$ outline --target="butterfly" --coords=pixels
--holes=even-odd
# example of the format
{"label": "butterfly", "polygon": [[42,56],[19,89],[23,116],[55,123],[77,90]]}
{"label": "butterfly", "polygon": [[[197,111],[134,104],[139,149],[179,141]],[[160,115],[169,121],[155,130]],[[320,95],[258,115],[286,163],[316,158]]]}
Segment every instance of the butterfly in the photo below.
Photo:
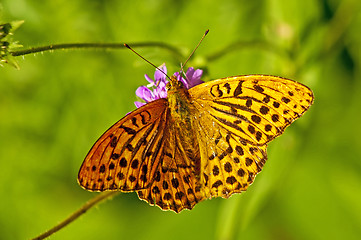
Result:
{"label": "butterfly", "polygon": [[164,210],[172,210],[178,213],[184,209],[192,209],[197,203],[207,199],[218,197],[228,198],[233,194],[245,191],[254,180],[255,176],[261,171],[267,159],[267,144],[275,138],[283,133],[286,127],[305,113],[313,103],[314,96],[311,90],[303,84],[281,77],[262,75],[248,75],[223,78],[200,84],[188,89],[175,76],[171,76],[167,88],[167,97],[151,101],[125,116],[106,131],[95,143],[87,155],[79,171],[78,181],[82,188],[92,191],[106,191],[137,192],[139,198]]}

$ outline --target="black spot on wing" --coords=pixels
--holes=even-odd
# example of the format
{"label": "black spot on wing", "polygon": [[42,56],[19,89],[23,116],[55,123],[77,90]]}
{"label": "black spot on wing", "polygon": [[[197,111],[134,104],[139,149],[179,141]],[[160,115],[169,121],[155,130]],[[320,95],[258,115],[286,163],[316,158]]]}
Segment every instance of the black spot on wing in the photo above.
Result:
{"label": "black spot on wing", "polygon": [[239,82],[236,88],[235,89],[233,94],[235,97],[241,94],[242,94],[242,85],[244,81],[239,81]]}

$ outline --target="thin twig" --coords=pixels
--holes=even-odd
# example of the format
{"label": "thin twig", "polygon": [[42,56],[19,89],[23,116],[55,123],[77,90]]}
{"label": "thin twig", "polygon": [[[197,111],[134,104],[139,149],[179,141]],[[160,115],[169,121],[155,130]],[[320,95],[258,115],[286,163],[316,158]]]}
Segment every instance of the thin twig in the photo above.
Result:
{"label": "thin twig", "polygon": [[[11,56],[22,56],[35,53],[49,51],[57,50],[72,49],[96,48],[99,49],[123,49],[125,48],[123,43],[67,43],[63,44],[55,44],[37,47],[34,47],[27,49],[10,51]],[[132,47],[158,47],[166,49],[173,53],[177,58],[183,58],[182,54],[181,54],[179,49],[171,45],[161,42],[143,42],[141,43],[131,43]]]}
{"label": "thin twig", "polygon": [[285,51],[274,45],[266,41],[238,41],[233,43],[232,43],[218,51],[210,55],[206,56],[206,59],[210,62],[217,60],[222,57],[223,57],[227,54],[232,53],[237,49],[247,49],[251,48],[262,49],[267,51],[274,52],[279,55],[284,57],[288,57],[289,54]]}
{"label": "thin twig", "polygon": [[119,192],[115,191],[112,191],[108,192],[104,192],[99,194],[87,202],[80,208],[75,212],[72,214],[67,218],[57,225],[48,230],[40,235],[32,239],[33,240],[39,240],[44,239],[48,237],[63,228],[67,225],[75,220],[83,214],[88,210],[95,205],[99,203],[103,200],[107,199],[119,193]]}

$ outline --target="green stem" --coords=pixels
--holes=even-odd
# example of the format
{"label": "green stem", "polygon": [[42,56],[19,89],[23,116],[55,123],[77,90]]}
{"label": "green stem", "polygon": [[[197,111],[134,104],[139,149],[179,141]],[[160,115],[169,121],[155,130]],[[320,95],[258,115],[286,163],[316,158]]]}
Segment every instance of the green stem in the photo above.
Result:
{"label": "green stem", "polygon": [[209,62],[215,61],[216,60],[228,54],[233,52],[237,49],[245,49],[254,48],[261,49],[274,52],[279,55],[285,57],[289,58],[289,54],[278,47],[269,43],[265,41],[239,41],[230,44],[219,51],[212,54],[206,57]]}
{"label": "green stem", "polygon": [[[87,48],[106,49],[125,49],[124,43],[66,43],[64,44],[56,44],[37,47],[33,47],[28,49],[11,51],[10,54],[13,56],[22,56],[35,53],[49,51],[57,50],[72,49],[83,49]],[[158,47],[163,48],[170,51],[174,55],[178,58],[183,58],[183,56],[177,48],[171,45],[165,43],[159,42],[145,42],[143,43],[137,43],[129,44],[130,46],[135,48],[138,47]]]}
{"label": "green stem", "polygon": [[88,210],[95,205],[99,203],[103,200],[107,199],[119,193],[119,192],[115,191],[112,191],[108,192],[104,192],[97,195],[84,204],[84,205],[75,212],[72,214],[67,218],[47,231],[36,237],[31,240],[39,240],[44,239],[48,237],[63,228],[67,225],[75,220],[83,214]]}

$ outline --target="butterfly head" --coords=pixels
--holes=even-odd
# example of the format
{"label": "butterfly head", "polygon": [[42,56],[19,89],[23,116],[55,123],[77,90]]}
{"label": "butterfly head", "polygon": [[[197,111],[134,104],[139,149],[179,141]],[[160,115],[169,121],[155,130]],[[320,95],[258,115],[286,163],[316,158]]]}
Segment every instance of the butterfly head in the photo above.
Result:
{"label": "butterfly head", "polygon": [[173,76],[170,77],[170,81],[168,82],[166,86],[167,92],[174,91],[176,91],[180,89],[184,89],[185,88],[183,83],[177,79],[177,77],[173,75]]}

